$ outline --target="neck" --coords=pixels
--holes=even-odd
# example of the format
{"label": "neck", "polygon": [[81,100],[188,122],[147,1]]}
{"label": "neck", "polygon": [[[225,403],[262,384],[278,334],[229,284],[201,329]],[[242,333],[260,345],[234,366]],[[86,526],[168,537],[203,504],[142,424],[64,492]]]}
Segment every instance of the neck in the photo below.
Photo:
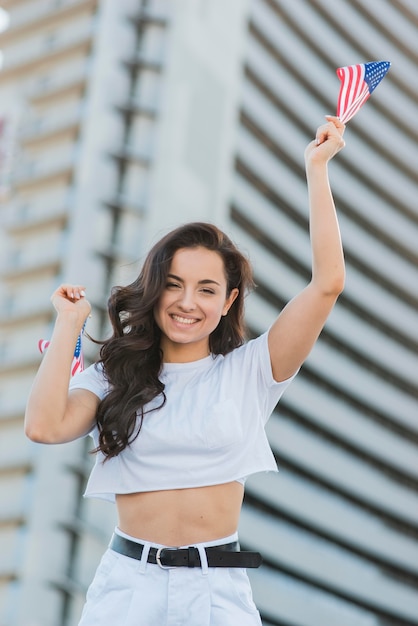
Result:
{"label": "neck", "polygon": [[161,348],[163,353],[163,357],[162,361],[165,363],[185,363],[200,360],[210,355],[210,352],[208,343],[203,344],[173,344],[169,342],[161,342]]}

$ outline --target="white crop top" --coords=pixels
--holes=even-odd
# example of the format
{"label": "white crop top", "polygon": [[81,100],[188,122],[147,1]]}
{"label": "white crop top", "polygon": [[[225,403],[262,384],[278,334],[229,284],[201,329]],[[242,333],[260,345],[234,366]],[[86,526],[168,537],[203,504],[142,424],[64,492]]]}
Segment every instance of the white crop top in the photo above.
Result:
{"label": "white crop top", "polygon": [[[278,470],[265,433],[264,427],[280,397],[293,378],[277,383],[272,376],[266,333],[225,355],[211,356],[193,362],[164,364],[160,379],[165,385],[166,403],[162,408],[145,414],[141,430],[137,438],[117,456],[104,462],[104,456],[98,452],[84,495],[114,501],[116,494],[206,486],[235,481],[261,471]],[[93,365],[71,378],[70,389],[82,388],[91,391],[101,399],[109,390],[101,365]],[[96,426],[91,433],[96,447],[98,444],[98,430]],[[161,397],[156,397],[145,409],[161,404]]]}

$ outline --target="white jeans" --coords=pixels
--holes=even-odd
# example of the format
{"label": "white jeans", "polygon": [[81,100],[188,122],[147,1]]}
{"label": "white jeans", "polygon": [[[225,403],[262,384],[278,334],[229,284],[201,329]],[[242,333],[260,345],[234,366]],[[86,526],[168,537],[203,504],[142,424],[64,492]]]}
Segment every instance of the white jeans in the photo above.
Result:
{"label": "white jeans", "polygon": [[[246,570],[239,568],[208,568],[204,547],[237,541],[237,534],[219,540],[195,545],[199,550],[202,566],[198,568],[178,567],[164,570],[158,565],[147,563],[149,548],[162,546],[144,541],[140,541],[145,546],[141,561],[127,557],[108,549],[103,556],[89,590],[79,626],[261,626],[261,619],[252,599],[252,594]],[[115,530],[120,534],[134,541],[139,541],[120,532]]]}

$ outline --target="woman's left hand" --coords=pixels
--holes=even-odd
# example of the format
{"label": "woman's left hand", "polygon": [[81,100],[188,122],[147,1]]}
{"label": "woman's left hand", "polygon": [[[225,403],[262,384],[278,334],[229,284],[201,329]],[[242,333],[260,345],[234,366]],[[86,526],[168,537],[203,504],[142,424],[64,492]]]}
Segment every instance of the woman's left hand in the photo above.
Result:
{"label": "woman's left hand", "polygon": [[332,116],[325,116],[328,122],[318,127],[316,134],[315,140],[309,143],[305,151],[305,158],[306,164],[313,163],[326,163],[336,155],[345,145],[343,134],[346,126],[340,121],[338,117]]}

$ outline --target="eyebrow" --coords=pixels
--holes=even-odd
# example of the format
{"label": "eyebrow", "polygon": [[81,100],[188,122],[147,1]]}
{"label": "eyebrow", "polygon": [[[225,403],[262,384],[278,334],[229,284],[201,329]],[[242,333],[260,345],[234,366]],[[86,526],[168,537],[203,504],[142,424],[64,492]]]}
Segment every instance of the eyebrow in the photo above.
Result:
{"label": "eyebrow", "polygon": [[[197,282],[201,285],[208,284],[215,284],[219,286],[222,286],[218,282],[212,279],[203,279]],[[176,280],[184,284],[184,280],[180,277],[170,273],[166,277],[171,278]]]}

